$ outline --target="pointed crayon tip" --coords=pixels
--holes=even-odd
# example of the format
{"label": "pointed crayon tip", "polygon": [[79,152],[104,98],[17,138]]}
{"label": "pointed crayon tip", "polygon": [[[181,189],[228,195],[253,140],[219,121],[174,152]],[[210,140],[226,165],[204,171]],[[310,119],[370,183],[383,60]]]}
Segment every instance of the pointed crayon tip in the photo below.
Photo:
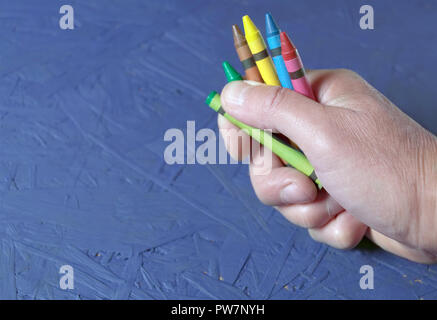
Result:
{"label": "pointed crayon tip", "polygon": [[217,93],[216,91],[211,91],[207,97],[205,101],[206,104],[209,105],[214,97]]}
{"label": "pointed crayon tip", "polygon": [[213,109],[213,110],[218,111],[220,107],[220,99],[217,99],[218,95],[219,94],[215,91],[211,91],[207,97],[205,101],[205,103]]}
{"label": "pointed crayon tip", "polygon": [[242,76],[226,61],[222,64],[224,72],[228,82],[243,80]]}
{"label": "pointed crayon tip", "polygon": [[246,37],[250,34],[257,33],[258,31],[257,27],[255,25],[252,21],[250,17],[247,15],[246,15],[242,17],[244,30]]}
{"label": "pointed crayon tip", "polygon": [[281,47],[282,55],[285,60],[289,60],[293,59],[297,57],[296,53],[296,49],[292,42],[291,41],[288,36],[285,32],[281,32],[280,35]]}
{"label": "pointed crayon tip", "polygon": [[270,13],[266,13],[265,17],[266,27],[266,37],[274,36],[279,34],[281,30],[280,29],[274,20]]}
{"label": "pointed crayon tip", "polygon": [[234,24],[233,26],[232,24],[232,30],[234,42],[234,44],[236,47],[240,47],[246,45],[247,43],[245,38],[242,32],[238,26],[239,25]]}

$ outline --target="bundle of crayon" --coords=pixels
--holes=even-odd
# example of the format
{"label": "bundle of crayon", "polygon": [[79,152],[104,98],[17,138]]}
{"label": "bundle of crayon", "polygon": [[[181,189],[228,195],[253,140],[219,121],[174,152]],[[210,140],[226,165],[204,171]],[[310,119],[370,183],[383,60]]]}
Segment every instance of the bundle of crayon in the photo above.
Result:
{"label": "bundle of crayon", "polygon": [[[297,50],[286,33],[282,32],[269,12],[265,15],[267,41],[270,51],[270,56],[260,31],[247,14],[242,18],[245,36],[237,25],[233,25],[232,30],[235,49],[245,72],[245,79],[264,83],[268,85],[279,86],[293,90],[315,100],[314,94],[305,74],[305,70]],[[303,153],[291,143],[276,135],[247,125],[237,120],[225,112],[221,106],[220,95],[213,90],[206,99],[206,104],[238,127],[242,129],[254,139],[264,145],[286,162],[288,166],[295,168],[309,177],[322,189],[322,186],[314,171],[313,167]],[[228,82],[243,80],[243,77],[226,61],[222,65]]]}

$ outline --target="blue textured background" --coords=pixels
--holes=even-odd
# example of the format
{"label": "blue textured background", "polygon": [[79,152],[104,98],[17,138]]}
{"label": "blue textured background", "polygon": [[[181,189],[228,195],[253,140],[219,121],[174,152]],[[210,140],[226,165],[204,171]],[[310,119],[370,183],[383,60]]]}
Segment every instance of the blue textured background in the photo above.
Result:
{"label": "blue textured background", "polygon": [[[308,68],[348,67],[357,71],[418,122],[435,133],[437,129],[435,105],[437,33],[436,18],[437,3],[432,1],[267,1],[183,1],[171,0],[149,1],[11,1],[1,0],[0,12],[0,297],[15,299],[125,299],[271,298],[276,299],[382,298],[423,299],[437,298],[437,267],[412,263],[377,249],[364,246],[353,251],[340,251],[312,241],[305,230],[292,225],[271,208],[261,205],[250,187],[246,165],[165,165],[162,152],[169,143],[163,141],[164,132],[171,127],[185,129],[187,120],[195,120],[197,128],[216,128],[216,115],[204,105],[205,95],[212,89],[220,90],[225,81],[219,64],[224,58],[239,67],[230,30],[231,23],[241,23],[241,15],[248,13],[263,32],[264,14],[269,9],[283,29],[289,31]],[[375,11],[375,31],[362,31],[358,26],[360,5],[371,3]],[[59,267],[68,263],[75,269],[75,289],[67,291],[59,289]],[[71,4],[75,10],[75,29],[63,31],[58,26],[61,4]],[[373,265],[375,272],[375,290],[359,289],[359,267],[365,264]]]}

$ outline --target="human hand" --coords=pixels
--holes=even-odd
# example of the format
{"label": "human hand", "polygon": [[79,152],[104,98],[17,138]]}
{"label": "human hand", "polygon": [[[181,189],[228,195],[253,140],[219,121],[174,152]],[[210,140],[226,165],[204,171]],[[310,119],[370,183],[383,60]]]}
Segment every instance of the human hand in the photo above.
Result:
{"label": "human hand", "polygon": [[[358,75],[348,69],[310,71],[307,75],[319,103],[291,90],[245,81],[235,81],[226,85],[221,96],[223,108],[232,116],[248,125],[281,133],[297,144],[312,164],[324,188],[320,192],[308,177],[294,169],[284,166],[280,159],[274,156],[269,174],[259,174],[254,164],[262,154],[251,155],[250,178],[258,198],[265,204],[274,206],[292,223],[307,228],[312,238],[338,248],[345,249],[355,247],[365,235],[382,248],[411,260],[424,263],[437,263],[437,138],[406,115]],[[237,129],[219,114],[218,124],[221,131],[231,129],[230,140],[225,142],[232,157],[239,159],[245,158],[250,152],[251,139],[244,139],[243,144],[230,143],[236,136]]]}

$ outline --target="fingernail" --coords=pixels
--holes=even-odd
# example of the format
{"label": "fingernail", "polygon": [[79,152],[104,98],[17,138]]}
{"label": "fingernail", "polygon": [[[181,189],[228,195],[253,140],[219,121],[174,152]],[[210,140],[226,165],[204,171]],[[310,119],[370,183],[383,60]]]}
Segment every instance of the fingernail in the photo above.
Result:
{"label": "fingernail", "polygon": [[261,85],[261,83],[248,80],[243,81],[234,81],[229,83],[223,92],[222,97],[223,101],[226,103],[227,107],[240,106],[245,102],[247,96],[247,92],[251,87]]}
{"label": "fingernail", "polygon": [[258,86],[263,84],[260,82],[250,80],[246,80],[243,82],[252,86]]}
{"label": "fingernail", "polygon": [[308,196],[305,192],[303,192],[301,188],[298,188],[297,184],[292,183],[283,188],[280,193],[280,197],[281,201],[285,204],[302,203],[309,201]]}

